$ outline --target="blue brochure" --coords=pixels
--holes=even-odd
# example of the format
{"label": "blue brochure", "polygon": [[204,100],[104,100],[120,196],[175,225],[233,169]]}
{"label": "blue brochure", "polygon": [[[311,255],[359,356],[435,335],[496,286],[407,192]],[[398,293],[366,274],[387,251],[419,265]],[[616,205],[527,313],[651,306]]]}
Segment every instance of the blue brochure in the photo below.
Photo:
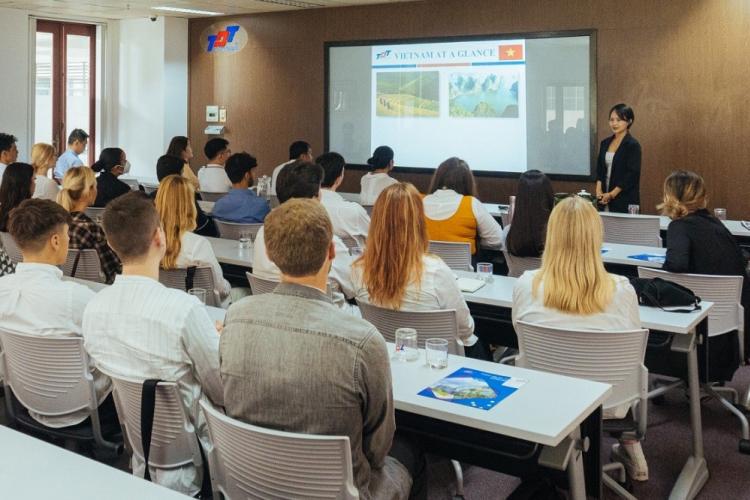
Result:
{"label": "blue brochure", "polygon": [[484,410],[490,410],[500,402],[512,394],[527,382],[525,380],[476,370],[468,368],[461,368],[418,393],[421,396],[437,399]]}
{"label": "blue brochure", "polygon": [[610,249],[608,248],[603,248],[602,247],[601,252],[602,255],[610,251]]}
{"label": "blue brochure", "polygon": [[644,254],[631,255],[627,257],[630,259],[634,259],[644,261],[661,263],[662,264],[664,263],[666,258],[665,255],[651,254]]}

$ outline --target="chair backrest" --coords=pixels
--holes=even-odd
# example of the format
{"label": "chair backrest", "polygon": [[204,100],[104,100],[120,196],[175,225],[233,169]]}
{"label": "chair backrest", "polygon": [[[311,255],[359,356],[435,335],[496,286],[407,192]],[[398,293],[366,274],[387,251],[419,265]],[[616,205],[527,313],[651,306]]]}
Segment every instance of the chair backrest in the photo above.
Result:
{"label": "chair backrest", "polygon": [[657,216],[640,216],[636,217],[619,215],[602,212],[600,214],[602,219],[604,231],[604,242],[609,243],[639,245],[657,247],[662,247],[662,241],[660,235],[660,218]]}
{"label": "chair backrest", "polygon": [[451,242],[437,241],[429,240],[429,252],[439,256],[450,268],[455,270],[470,271],[474,270],[471,264],[471,247],[469,243],[461,242]]}
{"label": "chair backrest", "polygon": [[279,284],[278,281],[271,280],[259,277],[252,273],[246,271],[246,275],[253,295],[259,295],[261,294],[272,293]]}
{"label": "chair backrest", "polygon": [[457,342],[458,336],[458,324],[455,310],[415,311],[401,311],[384,308],[358,300],[357,303],[363,318],[374,325],[387,342],[395,342],[395,333],[398,328],[413,328],[417,331],[417,335],[419,347],[423,348],[425,340],[429,338],[440,338],[448,340],[449,353],[453,354],[464,355],[463,346]]}
{"label": "chair backrest", "polygon": [[206,419],[213,447],[209,457],[214,491],[220,491],[227,499],[254,498],[307,498],[330,499],[359,499],[359,493],[354,483],[350,443],[348,436],[332,436],[301,434],[267,429],[235,420],[219,412],[201,400],[200,404]]}
{"label": "chair backrest", "polygon": [[4,383],[9,386],[17,398],[25,408],[38,414],[51,417],[68,414],[85,409],[95,412],[98,405],[94,387],[93,377],[89,370],[89,360],[83,346],[83,338],[76,336],[67,337],[39,336],[31,335],[0,329],[0,342],[3,348],[0,366],[4,366]]}
{"label": "chair backrest", "polygon": [[645,401],[648,389],[648,372],[644,365],[644,358],[648,335],[648,330],[617,331],[609,330],[598,331],[570,330],[544,326],[519,321],[514,325],[518,337],[519,355],[516,361],[516,366],[606,383],[612,385],[612,392],[604,405],[604,409],[615,407],[641,398]]}
{"label": "chair backrest", "polygon": [[206,266],[200,267],[191,267],[189,268],[182,268],[167,270],[160,268],[159,275],[159,282],[168,287],[178,289],[186,292],[189,290],[188,275],[188,269],[194,269],[192,288],[201,288],[206,290],[206,305],[220,307],[221,301],[218,293],[216,290],[212,269]]}
{"label": "chair backrest", "polygon": [[680,273],[671,273],[663,270],[638,267],[638,277],[647,278],[653,278],[658,277],[687,287],[704,300],[715,303],[708,315],[708,336],[714,336],[736,330],[744,330],[744,309],[741,304],[743,277],[739,276],[707,275]]}
{"label": "chair backrest", "polygon": [[[101,283],[105,283],[106,279],[101,270],[101,263],[96,249],[69,249],[66,261],[62,267],[64,275],[90,281]],[[78,262],[76,266],[76,257],[78,257]],[[75,274],[72,273],[75,266]]]}
{"label": "chair backrest", "polygon": [[500,214],[501,221],[502,225],[503,228],[507,227],[511,222],[510,216],[510,212],[509,211],[505,211]]}
{"label": "chair backrest", "polygon": [[362,248],[361,247],[358,241],[354,238],[350,236],[346,235],[341,237],[341,239],[347,248],[347,249],[360,248]]}
{"label": "chair backrest", "polygon": [[520,277],[525,271],[539,269],[541,266],[542,261],[541,257],[518,257],[510,254],[506,248],[503,252],[508,268],[508,277]]}
{"label": "chair backrest", "polygon": [[12,236],[7,232],[0,232],[0,242],[5,250],[6,253],[13,263],[17,264],[23,260],[21,251]]}
{"label": "chair backrest", "polygon": [[371,217],[373,209],[374,205],[362,205],[369,217],[370,215]]}
{"label": "chair backrest", "polygon": [[[156,386],[155,407],[149,461],[150,466],[169,469],[191,464],[201,468],[203,462],[194,427],[187,415],[182,402],[177,384],[173,382],[162,382]],[[119,420],[124,430],[133,453],[142,461],[144,460],[141,429],[141,398],[143,381],[118,377],[108,373],[113,382],[113,394]]]}
{"label": "chair backrest", "polygon": [[263,223],[237,223],[222,221],[217,219],[213,219],[218,229],[221,238],[228,239],[239,240],[241,232],[250,233],[253,242],[259,230],[263,227]]}
{"label": "chair backrest", "polygon": [[100,225],[102,219],[105,208],[99,207],[87,207],[84,213],[95,222]]}
{"label": "chair backrest", "polygon": [[215,202],[227,194],[226,192],[212,192],[200,191],[200,195],[202,200],[211,202]]}

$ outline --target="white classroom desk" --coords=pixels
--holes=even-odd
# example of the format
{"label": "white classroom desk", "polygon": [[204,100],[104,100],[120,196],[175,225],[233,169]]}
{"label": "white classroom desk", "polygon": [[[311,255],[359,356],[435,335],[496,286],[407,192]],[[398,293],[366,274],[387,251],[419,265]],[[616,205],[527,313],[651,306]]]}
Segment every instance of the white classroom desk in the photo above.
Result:
{"label": "white classroom desk", "polygon": [[131,180],[135,180],[141,185],[145,187],[152,188],[158,188],[159,183],[158,178],[154,177],[146,176],[135,176],[128,174],[124,174],[119,178],[124,181]]}
{"label": "white classroom desk", "polygon": [[18,498],[68,500],[95,499],[122,500],[145,499],[183,500],[189,498],[177,492],[56,446],[4,426],[0,426],[0,491],[2,498],[11,499]]}
{"label": "white classroom desk", "polygon": [[218,262],[228,264],[249,268],[252,268],[253,247],[245,249],[240,249],[238,240],[234,240],[219,238],[205,237],[210,243]]}
{"label": "white classroom desk", "polygon": [[602,259],[605,264],[614,264],[640,267],[661,268],[663,263],[652,261],[646,261],[635,259],[631,259],[630,256],[644,254],[666,256],[666,248],[624,244],[608,243],[604,242],[603,247],[607,251],[602,254]]}

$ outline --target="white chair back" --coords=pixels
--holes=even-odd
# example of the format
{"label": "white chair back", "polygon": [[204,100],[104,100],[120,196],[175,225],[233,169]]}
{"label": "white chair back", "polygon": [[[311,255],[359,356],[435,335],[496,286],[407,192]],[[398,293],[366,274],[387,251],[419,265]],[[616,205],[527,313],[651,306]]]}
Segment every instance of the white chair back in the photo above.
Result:
{"label": "white chair back", "polygon": [[451,269],[465,271],[474,271],[471,262],[471,247],[469,243],[459,242],[451,242],[437,241],[429,240],[429,252],[434,254],[441,258]]}
{"label": "white chair back", "polygon": [[450,354],[464,355],[464,347],[457,342],[458,336],[458,324],[455,310],[415,311],[401,311],[384,308],[368,303],[356,300],[363,318],[374,325],[387,342],[395,342],[395,331],[400,328],[414,328],[417,332],[419,347],[423,348],[425,340],[429,338],[440,338],[448,340]]}
{"label": "white chair back", "polygon": [[630,216],[619,214],[612,214],[605,212],[600,212],[603,224],[604,232],[604,242],[609,243],[639,245],[655,247],[662,247],[662,242],[660,234],[660,218],[657,216]]}
{"label": "white chair back", "polygon": [[101,224],[102,219],[105,208],[99,207],[89,207],[85,209],[84,213],[95,222],[98,224]]}
{"label": "white chair back", "polygon": [[358,241],[354,238],[350,236],[342,236],[341,239],[347,248],[347,249],[351,250],[352,249],[361,248],[361,247]]}
{"label": "white chair back", "polygon": [[207,421],[210,436],[214,447],[209,455],[209,463],[212,473],[212,484],[215,498],[219,498],[219,491],[227,500],[235,500],[247,498],[284,498],[359,499],[359,493],[354,483],[350,443],[348,436],[330,436],[302,434],[267,429],[235,420],[223,414],[201,400],[200,404]]}
{"label": "white chair back", "polygon": [[258,276],[249,272],[246,272],[246,276],[251,289],[252,295],[258,295],[263,294],[272,293],[279,284],[279,282],[258,277]]}
{"label": "white chair back", "polygon": [[739,276],[705,275],[681,273],[671,273],[663,270],[638,267],[638,275],[642,278],[653,278],[658,277],[687,287],[704,300],[715,303],[708,315],[708,336],[715,336],[737,330],[744,333],[744,309],[741,303],[743,277]]}
{"label": "white chair back", "polygon": [[159,275],[159,282],[168,287],[178,289],[187,292],[191,288],[188,277],[188,269],[194,269],[192,288],[201,288],[206,290],[206,305],[217,307],[221,307],[221,300],[218,292],[216,289],[212,269],[206,266],[198,267],[191,266],[190,268],[182,268],[167,270],[160,268]]}
{"label": "white chair back", "polygon": [[23,260],[21,251],[12,236],[7,232],[0,232],[0,241],[6,253],[13,263],[16,264],[20,263]]}
{"label": "white chair back", "polygon": [[518,257],[511,255],[507,249],[503,249],[503,253],[508,267],[508,277],[520,277],[525,271],[539,269],[541,266],[542,261],[541,257]]}
{"label": "white chair back", "polygon": [[213,219],[218,229],[221,238],[235,240],[239,240],[241,232],[249,233],[254,241],[259,230],[263,227],[263,223],[237,223],[222,221],[217,219]]}
{"label": "white chair back", "polygon": [[[99,283],[106,283],[105,277],[101,271],[101,263],[96,249],[69,249],[66,262],[62,265],[63,275]],[[76,258],[78,261],[76,265]]]}
{"label": "white chair back", "polygon": [[200,195],[202,200],[210,202],[215,202],[227,194],[226,192],[212,192],[200,191]]}

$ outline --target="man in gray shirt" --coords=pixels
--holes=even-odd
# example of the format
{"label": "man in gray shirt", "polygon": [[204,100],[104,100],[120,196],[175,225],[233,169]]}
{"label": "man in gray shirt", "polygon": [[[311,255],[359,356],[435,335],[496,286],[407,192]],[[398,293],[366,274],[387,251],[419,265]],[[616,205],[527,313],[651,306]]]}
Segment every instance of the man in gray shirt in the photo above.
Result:
{"label": "man in gray shirt", "polygon": [[398,439],[394,442],[395,422],[389,361],[385,342],[375,327],[362,319],[352,317],[334,306],[326,292],[328,273],[335,254],[332,225],[323,206],[313,199],[291,199],[271,212],[265,220],[265,243],[269,258],[282,270],[281,283],[273,293],[244,298],[229,308],[220,342],[220,366],[227,415],[263,427],[299,433],[349,436],[355,483],[362,499],[408,498],[414,480],[413,497],[425,495],[422,470],[424,462]]}

